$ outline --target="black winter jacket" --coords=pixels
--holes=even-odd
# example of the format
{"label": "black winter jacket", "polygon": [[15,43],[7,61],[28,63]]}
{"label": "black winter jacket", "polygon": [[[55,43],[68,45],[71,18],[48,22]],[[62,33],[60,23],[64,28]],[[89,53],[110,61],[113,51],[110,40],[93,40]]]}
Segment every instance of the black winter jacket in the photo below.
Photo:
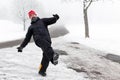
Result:
{"label": "black winter jacket", "polygon": [[32,19],[30,27],[28,29],[26,36],[24,40],[20,46],[21,47],[23,48],[27,45],[31,38],[32,35],[33,37],[33,38],[36,44],[37,44],[37,40],[42,39],[44,39],[51,43],[51,40],[50,35],[48,29],[48,27],[47,26],[56,22],[57,20],[57,18],[55,17],[49,18],[45,18],[41,19],[38,17],[34,18],[36,19]]}

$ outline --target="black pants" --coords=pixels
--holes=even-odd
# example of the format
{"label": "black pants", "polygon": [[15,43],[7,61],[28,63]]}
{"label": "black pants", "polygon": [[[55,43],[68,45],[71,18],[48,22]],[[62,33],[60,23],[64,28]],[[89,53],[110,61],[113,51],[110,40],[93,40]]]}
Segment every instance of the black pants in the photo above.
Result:
{"label": "black pants", "polygon": [[48,41],[44,39],[39,39],[41,40],[37,40],[36,45],[37,43],[37,46],[41,48],[43,52],[43,57],[41,63],[42,67],[41,67],[40,71],[45,72],[46,72],[46,70],[48,66],[50,61],[52,62],[53,58],[54,51],[51,46],[51,43]]}
{"label": "black pants", "polygon": [[46,55],[45,54],[44,52],[43,55],[41,63],[41,67],[40,71],[45,72],[46,72],[48,65],[49,67],[49,62],[50,62]]}

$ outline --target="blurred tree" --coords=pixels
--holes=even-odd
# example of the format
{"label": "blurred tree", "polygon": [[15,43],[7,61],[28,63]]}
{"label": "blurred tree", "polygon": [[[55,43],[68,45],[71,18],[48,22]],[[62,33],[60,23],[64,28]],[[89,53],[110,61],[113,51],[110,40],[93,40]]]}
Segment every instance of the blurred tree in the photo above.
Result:
{"label": "blurred tree", "polygon": [[64,1],[82,1],[83,5],[83,10],[84,18],[85,30],[85,38],[89,38],[90,37],[89,34],[89,30],[88,17],[88,11],[87,13],[88,9],[92,3],[93,2],[98,1],[100,0],[61,0]]}
{"label": "blurred tree", "polygon": [[88,38],[89,38],[89,29],[88,18],[87,11],[93,1],[94,0],[83,0],[83,8],[84,18],[85,30],[85,37]]}
{"label": "blurred tree", "polygon": [[[13,13],[16,20],[22,22],[23,26],[23,30],[25,31],[26,29],[26,22],[28,19],[28,14],[27,16],[28,11],[32,9],[39,12],[39,11],[41,8],[41,4],[36,0],[14,0],[13,2],[14,6],[13,7],[14,13]],[[42,10],[43,10],[43,9],[42,8]]]}

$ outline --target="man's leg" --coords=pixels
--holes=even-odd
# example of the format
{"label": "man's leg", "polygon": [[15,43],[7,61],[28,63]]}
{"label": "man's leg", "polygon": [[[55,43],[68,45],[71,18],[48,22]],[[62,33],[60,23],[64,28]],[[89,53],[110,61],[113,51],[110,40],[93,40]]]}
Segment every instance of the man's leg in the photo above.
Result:
{"label": "man's leg", "polygon": [[43,53],[43,56],[40,67],[40,71],[38,72],[45,73],[49,64],[49,60],[46,55],[47,54]]}
{"label": "man's leg", "polygon": [[52,47],[51,48],[51,43],[50,43],[46,40],[44,40],[42,44],[44,44],[43,47],[42,51],[43,50],[45,52],[46,56],[49,60],[50,62],[51,60],[52,64],[57,65],[58,63],[59,54],[55,53]]}
{"label": "man's leg", "polygon": [[51,43],[46,40],[43,40],[41,43],[41,48],[42,50],[45,54],[49,61],[51,61],[52,57],[53,59],[54,52],[51,46]]}
{"label": "man's leg", "polygon": [[48,59],[48,60],[52,62],[52,64],[57,65],[58,63],[59,54],[54,52],[53,48],[50,46],[52,45],[48,46],[46,46],[48,47],[43,49],[46,49],[42,51],[44,51],[46,56]]}
{"label": "man's leg", "polygon": [[37,44],[40,48],[41,47],[42,50],[45,54],[49,61],[51,61],[55,66],[56,64],[56,60],[58,64],[58,60],[59,56],[58,54],[54,52],[53,48],[51,47],[51,43],[44,39],[41,39],[41,40],[37,42]]}

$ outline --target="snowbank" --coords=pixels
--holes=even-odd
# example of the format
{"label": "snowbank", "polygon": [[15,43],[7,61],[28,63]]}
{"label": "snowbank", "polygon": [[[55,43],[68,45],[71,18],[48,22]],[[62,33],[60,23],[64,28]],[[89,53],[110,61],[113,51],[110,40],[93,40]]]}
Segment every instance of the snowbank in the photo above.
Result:
{"label": "snowbank", "polygon": [[0,20],[0,42],[10,41],[22,38],[26,35],[24,35],[25,33],[23,30],[23,26],[20,24],[16,24],[13,22],[6,20]]}
{"label": "snowbank", "polygon": [[65,36],[66,40],[67,40],[71,41],[70,40],[81,43],[82,44],[86,45],[93,48],[108,52],[109,53],[120,55],[120,48],[119,50],[120,46],[120,30],[119,32],[120,28],[120,24],[115,24],[111,25],[110,23],[110,25],[108,24],[104,25],[106,24],[102,25],[99,24],[95,25],[96,24],[88,26],[90,27],[90,38],[86,38],[85,40],[84,33],[84,25],[78,24],[77,25],[75,24],[71,25],[66,25],[66,26],[69,31],[71,33]]}

